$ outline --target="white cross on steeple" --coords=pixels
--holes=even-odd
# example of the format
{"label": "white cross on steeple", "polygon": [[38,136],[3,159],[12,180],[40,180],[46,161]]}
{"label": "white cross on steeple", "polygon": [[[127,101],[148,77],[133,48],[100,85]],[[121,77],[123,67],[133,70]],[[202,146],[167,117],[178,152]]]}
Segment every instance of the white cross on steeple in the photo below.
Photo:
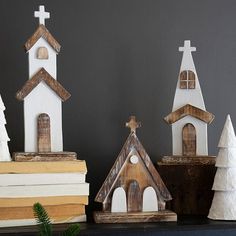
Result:
{"label": "white cross on steeple", "polygon": [[35,11],[34,13],[34,17],[40,18],[39,19],[39,24],[41,24],[45,25],[45,19],[49,19],[50,18],[50,14],[49,12],[45,12],[45,7],[42,5],[39,6],[39,11]]}
{"label": "white cross on steeple", "polygon": [[196,47],[191,47],[191,43],[190,40],[185,40],[184,42],[184,46],[183,47],[179,47],[179,51],[181,52],[181,51],[185,52],[189,51],[188,52],[196,51]]}

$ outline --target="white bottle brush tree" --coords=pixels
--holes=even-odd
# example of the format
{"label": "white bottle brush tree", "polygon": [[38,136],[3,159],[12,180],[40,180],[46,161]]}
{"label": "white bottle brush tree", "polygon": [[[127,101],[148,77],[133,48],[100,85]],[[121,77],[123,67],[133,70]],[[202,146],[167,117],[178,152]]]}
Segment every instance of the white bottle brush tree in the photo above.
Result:
{"label": "white bottle brush tree", "polygon": [[4,113],[5,107],[1,97],[1,94],[0,97],[0,161],[11,161],[11,157],[9,151],[8,145],[8,141],[10,141],[10,139],[9,139],[5,125],[6,125],[6,121]]}
{"label": "white bottle brush tree", "polygon": [[211,207],[209,213],[208,218],[218,220],[236,220],[236,139],[234,129],[229,115],[228,115],[222,132],[218,146],[219,148],[219,152],[216,159],[216,165],[217,169],[212,189],[215,191],[214,196]]}

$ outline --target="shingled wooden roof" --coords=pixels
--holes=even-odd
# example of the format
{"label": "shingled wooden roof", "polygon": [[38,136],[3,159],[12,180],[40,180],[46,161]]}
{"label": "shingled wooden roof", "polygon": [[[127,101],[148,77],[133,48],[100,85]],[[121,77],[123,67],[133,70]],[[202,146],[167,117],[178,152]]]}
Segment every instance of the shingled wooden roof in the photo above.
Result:
{"label": "shingled wooden roof", "polygon": [[209,124],[214,120],[214,116],[212,113],[208,112],[196,107],[189,104],[188,104],[184,106],[171,113],[164,118],[164,119],[168,124],[172,124],[188,115],[192,116],[204,122]]}
{"label": "shingled wooden roof", "polygon": [[172,198],[168,190],[162,180],[159,174],[155,168],[150,158],[143,147],[135,133],[136,132],[131,132],[126,141],[112,168],[102,186],[96,196],[95,201],[102,203],[106,201],[106,199],[109,195],[113,189],[114,185],[119,177],[120,171],[125,163],[130,154],[131,150],[135,150],[139,155],[151,177],[153,182],[154,182],[155,186],[153,186],[157,193],[157,197],[161,198],[164,201],[168,201],[172,199]]}
{"label": "shingled wooden roof", "polygon": [[34,33],[27,41],[24,46],[26,51],[29,51],[33,45],[37,42],[40,37],[44,38],[58,54],[60,51],[61,46],[60,45],[56,40],[50,33],[45,26],[41,24]]}
{"label": "shingled wooden roof", "polygon": [[62,101],[65,101],[71,96],[69,92],[56,80],[43,68],[41,68],[32,78],[28,80],[22,88],[16,94],[16,98],[19,100],[24,100],[24,99],[39,83],[43,81],[60,97]]}

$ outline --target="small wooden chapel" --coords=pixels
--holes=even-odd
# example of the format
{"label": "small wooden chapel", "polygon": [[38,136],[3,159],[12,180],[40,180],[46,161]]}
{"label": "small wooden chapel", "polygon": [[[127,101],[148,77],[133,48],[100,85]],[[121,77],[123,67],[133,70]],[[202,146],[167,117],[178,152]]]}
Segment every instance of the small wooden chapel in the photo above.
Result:
{"label": "small wooden chapel", "polygon": [[175,213],[165,209],[166,205],[166,201],[170,201],[172,198],[169,192],[155,168],[151,160],[139,140],[136,134],[136,129],[140,127],[140,122],[137,122],[135,117],[131,115],[130,121],[126,123],[126,127],[129,127],[131,131],[120,153],[102,186],[97,194],[95,201],[103,204],[103,210],[100,212],[94,212],[94,218],[96,223],[146,222],[167,221],[177,221],[177,216]]}

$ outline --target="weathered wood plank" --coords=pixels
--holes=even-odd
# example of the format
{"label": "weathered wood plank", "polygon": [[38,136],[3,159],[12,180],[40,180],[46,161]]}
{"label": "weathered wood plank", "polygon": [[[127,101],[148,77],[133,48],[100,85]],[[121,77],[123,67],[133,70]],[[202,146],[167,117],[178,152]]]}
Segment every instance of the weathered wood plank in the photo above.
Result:
{"label": "weathered wood plank", "polygon": [[94,219],[96,223],[129,223],[148,222],[159,222],[161,221],[166,222],[177,221],[177,216],[174,212],[167,210],[163,211],[155,212],[143,212],[139,213],[133,212],[123,213],[119,213],[99,212],[94,212]]}
{"label": "weathered wood plank", "polygon": [[14,161],[19,162],[28,162],[49,161],[72,161],[77,159],[77,154],[74,152],[56,152],[34,153],[16,152],[17,153],[13,153],[12,157]]}
{"label": "weathered wood plank", "polygon": [[43,68],[42,68],[30,79],[29,79],[21,89],[22,90],[17,91],[16,96],[17,99],[20,100],[24,100],[24,99],[39,83],[43,81],[63,100],[61,101],[65,101],[72,95],[56,80]]}
{"label": "weathered wood plank", "polygon": [[50,152],[51,150],[51,142],[50,125],[50,118],[48,114],[44,113],[43,113],[38,116],[38,122],[37,126],[38,135],[37,139],[38,147],[38,151],[39,153],[44,152]]}
{"label": "weathered wood plank", "polygon": [[213,121],[214,117],[214,115],[213,114],[196,107],[189,104],[188,104],[184,106],[171,113],[164,118],[164,119],[168,124],[172,124],[188,115],[192,116],[209,124]]}
{"label": "weathered wood plank", "polygon": [[216,160],[215,156],[178,156],[164,156],[161,161],[158,161],[158,165],[215,165],[215,162]]}
{"label": "weathered wood plank", "polygon": [[166,156],[162,158],[162,160],[157,162],[157,169],[166,185],[171,193],[174,200],[167,202],[167,208],[172,210],[179,215],[207,215],[211,204],[214,192],[211,190],[216,170],[215,165],[215,157],[211,156],[199,156],[192,157],[180,156]]}
{"label": "weathered wood plank", "polygon": [[27,41],[24,46],[25,46],[25,50],[27,51],[37,42],[40,37],[43,37],[52,47],[58,54],[60,51],[61,46],[60,45],[56,40],[50,33],[45,26],[41,24],[34,33]]}
{"label": "weathered wood plank", "polygon": [[138,212],[142,211],[142,202],[141,198],[142,196],[138,182],[135,180],[134,180],[130,182],[128,189],[128,194],[127,198],[128,202],[128,212]]}
{"label": "weathered wood plank", "polygon": [[182,136],[183,136],[182,141],[182,145],[183,155],[186,156],[195,156],[196,154],[196,130],[194,126],[192,124],[188,123],[183,127]]}

